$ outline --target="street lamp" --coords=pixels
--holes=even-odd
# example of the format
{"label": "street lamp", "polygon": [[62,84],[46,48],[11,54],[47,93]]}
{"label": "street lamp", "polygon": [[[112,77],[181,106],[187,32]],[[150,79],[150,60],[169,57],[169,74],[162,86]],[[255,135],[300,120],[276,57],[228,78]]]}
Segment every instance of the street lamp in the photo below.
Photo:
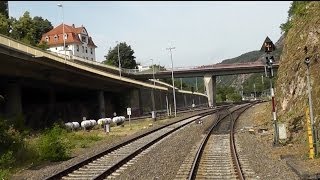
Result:
{"label": "street lamp", "polygon": [[150,59],[152,63],[153,77],[153,84],[155,87],[155,75],[154,66],[153,59]]}
{"label": "street lamp", "polygon": [[254,82],[254,100],[256,100],[256,87]]}
{"label": "street lamp", "polygon": [[[196,92],[198,92],[198,88],[197,77],[196,78]],[[201,104],[200,101],[200,96],[198,96],[199,100],[199,106]]]}
{"label": "street lamp", "polygon": [[118,55],[119,69],[119,73],[121,79],[121,64],[120,59],[119,46],[118,41],[116,41],[118,48]]}
{"label": "street lamp", "polygon": [[171,59],[172,69],[172,78],[173,92],[174,104],[175,114],[175,118],[176,116],[176,103],[175,90],[174,81],[173,70],[173,66],[172,53],[172,49],[175,49],[175,47],[170,47],[166,49],[169,50],[171,55]]}
{"label": "street lamp", "polygon": [[150,59],[152,63],[153,77],[153,81],[152,96],[152,107],[153,109],[152,114],[152,118],[155,119],[156,118],[155,115],[155,104],[154,93],[155,83],[155,79],[154,68],[153,59]]}
{"label": "street lamp", "polygon": [[277,121],[275,108],[274,91],[272,86],[272,82],[273,72],[272,66],[274,62],[274,57],[269,55],[271,54],[270,53],[275,50],[275,46],[271,40],[267,36],[261,48],[261,50],[264,49],[264,50],[267,54],[266,55],[266,61],[265,72],[267,77],[269,77],[270,81],[270,91],[272,98],[272,110],[274,125],[275,132],[274,135],[274,145],[279,145],[279,136],[278,123]]}
{"label": "street lamp", "polygon": [[64,22],[64,12],[63,5],[61,4],[57,4],[57,6],[62,8],[62,20],[63,32],[63,36],[62,34],[64,46],[63,45],[64,54],[64,58],[66,62],[66,54],[65,45],[66,47],[65,42],[65,37]]}

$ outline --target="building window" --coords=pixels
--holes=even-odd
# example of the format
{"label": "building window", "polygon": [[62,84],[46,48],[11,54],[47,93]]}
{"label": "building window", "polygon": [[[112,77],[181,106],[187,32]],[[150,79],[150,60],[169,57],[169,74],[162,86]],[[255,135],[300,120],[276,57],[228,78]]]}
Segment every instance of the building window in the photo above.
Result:
{"label": "building window", "polygon": [[79,45],[75,46],[77,47],[77,52],[79,52]]}
{"label": "building window", "polygon": [[87,54],[88,52],[87,47],[86,46],[85,51]]}
{"label": "building window", "polygon": [[57,50],[57,46],[55,49]]}
{"label": "building window", "polygon": [[49,42],[49,37],[47,35],[45,39],[46,39],[46,42]]}
{"label": "building window", "polygon": [[84,46],[82,46],[82,53],[84,53]]}
{"label": "building window", "polygon": [[85,58],[88,60],[88,57]]}
{"label": "building window", "polygon": [[87,40],[86,36],[82,36],[81,38],[82,42],[86,42],[87,44]]}
{"label": "building window", "polygon": [[54,37],[54,41],[58,41],[58,36],[56,34]]}
{"label": "building window", "polygon": [[94,49],[90,48],[91,54],[93,54],[93,50]]}
{"label": "building window", "polygon": [[68,36],[65,32],[64,37],[66,40]]}
{"label": "building window", "polygon": [[90,59],[93,60],[93,58]]}

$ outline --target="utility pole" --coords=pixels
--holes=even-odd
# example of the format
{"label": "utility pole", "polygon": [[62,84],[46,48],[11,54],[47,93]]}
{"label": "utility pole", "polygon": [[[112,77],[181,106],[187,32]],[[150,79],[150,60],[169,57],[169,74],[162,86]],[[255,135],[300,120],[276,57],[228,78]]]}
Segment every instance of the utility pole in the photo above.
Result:
{"label": "utility pole", "polygon": [[152,113],[152,117],[155,121],[156,118],[155,109],[155,102],[154,95],[155,81],[155,75],[154,68],[153,59],[150,59],[152,63],[153,78],[153,82],[152,95],[152,106],[153,110]]}
{"label": "utility pole", "polygon": [[[196,92],[198,92],[198,88],[197,77],[196,78]],[[198,96],[199,102],[199,106],[201,104],[200,101],[200,96]]]}
{"label": "utility pole", "polygon": [[175,49],[175,47],[170,47],[166,49],[169,50],[171,55],[171,59],[172,69],[172,78],[173,92],[174,104],[175,116],[176,118],[176,104],[175,89],[174,82],[173,67],[172,53],[172,49]]}
{"label": "utility pole", "polygon": [[120,57],[119,46],[118,41],[116,41],[118,48],[118,57],[119,69],[119,73],[121,79],[121,64]]}
{"label": "utility pole", "polygon": [[256,87],[254,82],[254,100],[256,100]]}
{"label": "utility pole", "polygon": [[[311,127],[313,143],[315,153],[316,157],[318,154],[318,150],[317,135],[315,125],[313,113],[312,96],[311,91],[310,74],[310,57],[307,56],[305,59],[305,63],[307,66],[307,78],[308,94],[309,108],[311,124]],[[305,47],[304,50],[305,50],[305,54],[307,54],[307,47]]]}
{"label": "utility pole", "polygon": [[64,25],[65,27],[64,22],[64,12],[63,5],[62,4],[58,4],[57,6],[62,8],[62,19],[63,33],[62,37],[63,39],[64,47],[63,45],[64,55],[64,59],[66,62],[66,51],[65,46],[66,48],[65,35],[65,30]]}

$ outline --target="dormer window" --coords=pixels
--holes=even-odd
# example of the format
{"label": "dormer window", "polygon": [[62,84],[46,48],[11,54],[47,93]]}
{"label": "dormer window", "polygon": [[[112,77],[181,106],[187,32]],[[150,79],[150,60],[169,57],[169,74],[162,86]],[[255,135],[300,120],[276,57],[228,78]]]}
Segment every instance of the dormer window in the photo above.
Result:
{"label": "dormer window", "polygon": [[87,42],[87,40],[86,36],[81,36],[81,38],[82,42],[88,43]]}
{"label": "dormer window", "polygon": [[54,41],[58,41],[58,36],[56,34],[54,37]]}
{"label": "dormer window", "polygon": [[49,37],[47,35],[45,38],[46,42],[49,42]]}

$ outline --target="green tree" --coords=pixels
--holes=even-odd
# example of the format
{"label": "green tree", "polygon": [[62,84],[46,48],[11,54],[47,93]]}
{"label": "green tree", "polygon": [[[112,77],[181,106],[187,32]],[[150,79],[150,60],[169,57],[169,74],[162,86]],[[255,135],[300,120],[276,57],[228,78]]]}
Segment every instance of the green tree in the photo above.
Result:
{"label": "green tree", "polygon": [[235,88],[233,87],[227,86],[221,85],[223,86],[217,86],[217,95],[220,96],[220,97],[222,101],[226,101],[227,97],[227,95],[235,93]]}
{"label": "green tree", "polygon": [[242,99],[241,95],[238,93],[230,93],[232,94],[228,94],[227,97],[228,99],[234,102],[240,102]]}
{"label": "green tree", "polygon": [[35,25],[31,17],[30,18],[30,14],[27,10],[23,15],[23,16],[18,19],[20,20],[12,19],[12,29],[11,36],[16,39],[24,42],[28,44],[35,45]]}
{"label": "green tree", "polygon": [[8,5],[8,1],[0,1],[0,14],[4,15],[6,18],[7,20],[9,18]]}
{"label": "green tree", "polygon": [[[137,68],[137,64],[135,60],[135,56],[133,56],[134,52],[131,48],[131,46],[126,44],[126,42],[121,42],[119,45],[119,52],[120,58],[121,68],[135,69]],[[119,66],[118,57],[118,45],[111,49],[110,49],[106,57],[106,60],[102,62],[102,63],[118,67]]]}
{"label": "green tree", "polygon": [[22,41],[33,46],[37,46],[39,43],[43,34],[49,31],[53,28],[52,24],[46,18],[45,20],[41,17],[37,16],[33,18],[31,18],[30,14],[27,10],[23,15],[23,16],[18,19],[12,18],[9,20],[11,25],[11,30],[10,36],[15,39]]}
{"label": "green tree", "polygon": [[51,23],[51,22],[46,19],[44,20],[42,17],[36,16],[33,18],[33,22],[35,26],[35,33],[34,31],[35,35],[34,34],[35,38],[35,42],[37,45],[40,41],[42,37],[42,35],[49,31],[53,29],[53,27]]}
{"label": "green tree", "polygon": [[0,33],[4,35],[7,35],[8,37],[10,30],[10,21],[4,16],[6,15],[0,14]]}

